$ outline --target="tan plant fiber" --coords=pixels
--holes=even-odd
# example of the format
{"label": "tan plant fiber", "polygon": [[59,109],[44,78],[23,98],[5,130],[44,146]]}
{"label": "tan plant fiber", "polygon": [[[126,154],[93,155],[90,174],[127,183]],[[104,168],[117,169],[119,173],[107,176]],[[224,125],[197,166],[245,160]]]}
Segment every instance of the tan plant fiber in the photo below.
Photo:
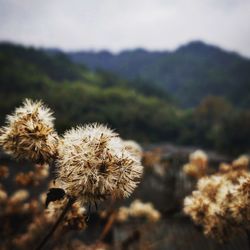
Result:
{"label": "tan plant fiber", "polygon": [[136,142],[132,140],[125,140],[124,139],[123,144],[126,150],[130,152],[133,156],[137,158],[141,161],[143,153],[142,147]]}
{"label": "tan plant fiber", "polygon": [[191,176],[198,179],[205,175],[206,175],[208,164],[208,158],[205,152],[201,150],[196,150],[196,151],[189,155],[189,163],[185,164],[183,167],[183,171],[186,175]]}
{"label": "tan plant fiber", "polygon": [[66,132],[62,138],[58,151],[57,170],[57,179],[60,185],[66,192],[69,196],[77,198],[83,203],[101,200],[109,196],[124,198],[129,196],[133,191],[137,185],[142,174],[143,168],[140,162],[127,151],[123,146],[122,141],[119,136],[110,129],[105,126],[94,123],[72,129]]}
{"label": "tan plant fiber", "polygon": [[157,222],[161,217],[161,215],[159,211],[155,209],[152,203],[145,203],[139,200],[134,200],[128,208],[126,207],[120,207],[117,214],[117,218],[116,218],[118,222],[123,222],[127,221],[129,217],[137,218],[141,218],[141,217],[145,218],[150,222]]}
{"label": "tan plant fiber", "polygon": [[53,125],[54,118],[50,109],[45,106],[42,102],[38,101],[34,102],[28,99],[26,99],[21,107],[17,108],[12,114],[7,116],[6,122],[5,126],[1,128],[0,133],[0,144],[5,152],[11,155],[17,159],[25,159],[40,163],[49,162],[56,155],[57,149],[58,140],[58,136],[54,129],[54,123]]}
{"label": "tan plant fiber", "polygon": [[235,167],[228,165],[222,169],[220,167],[220,172],[217,174],[201,178],[198,182],[196,191],[193,191],[192,195],[185,198],[184,203],[184,212],[191,217],[195,224],[202,225],[205,234],[222,242],[224,242],[237,233],[250,229],[250,185],[250,173],[246,170],[245,165],[246,161],[245,160],[240,163],[240,165],[245,167]]}

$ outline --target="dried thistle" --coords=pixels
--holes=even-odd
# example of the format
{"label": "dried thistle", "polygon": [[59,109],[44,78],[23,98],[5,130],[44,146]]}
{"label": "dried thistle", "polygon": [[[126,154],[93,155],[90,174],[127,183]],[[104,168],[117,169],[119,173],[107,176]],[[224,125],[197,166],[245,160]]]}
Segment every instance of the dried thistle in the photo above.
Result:
{"label": "dried thistle", "polygon": [[241,156],[232,162],[232,168],[235,170],[244,170],[248,169],[249,163],[249,157],[245,155],[241,155]]}
{"label": "dried thistle", "polygon": [[198,179],[205,175],[206,175],[208,164],[208,159],[206,153],[201,150],[196,150],[196,151],[189,155],[189,163],[185,164],[183,167],[183,172],[189,176],[191,176]]}
{"label": "dried thistle", "polygon": [[207,165],[208,159],[208,158],[205,152],[201,150],[197,150],[191,154],[190,155],[189,160],[190,158],[190,162],[196,165],[201,167],[205,167]]}
{"label": "dried thistle", "polygon": [[138,181],[142,174],[142,168],[141,163],[124,148],[121,140],[118,135],[105,126],[96,124],[92,124],[80,127],[71,130],[65,133],[60,143],[58,152],[57,169],[58,182],[68,195],[76,198],[82,202],[94,202],[105,198],[109,196],[120,197],[128,197],[137,185]]}
{"label": "dried thistle", "polygon": [[[190,216],[197,225],[203,225],[204,233],[209,236],[215,238],[221,242],[228,240],[231,236],[250,228],[250,211],[249,207],[250,201],[250,175],[246,168],[246,164],[241,162],[240,167],[234,167],[228,164],[223,166],[223,172],[220,166],[220,172],[217,174],[199,179],[197,186],[198,190],[193,192],[191,196],[186,197],[184,201],[184,212]],[[242,168],[243,164],[245,168]]]}
{"label": "dried thistle", "polygon": [[132,154],[133,156],[137,158],[141,161],[143,153],[142,147],[136,142],[132,140],[125,140],[124,139],[123,144],[126,150]]}
{"label": "dried thistle", "polygon": [[35,162],[49,162],[53,158],[54,158],[57,152],[58,136],[54,129],[54,123],[53,125],[54,118],[49,108],[45,107],[42,102],[34,102],[28,99],[26,99],[21,107],[17,108],[12,115],[7,116],[6,122],[5,126],[1,128],[0,133],[0,144],[5,152],[11,155],[17,159],[26,159],[31,160]]}
{"label": "dried thistle", "polygon": [[28,191],[23,189],[19,189],[19,190],[13,193],[10,197],[9,202],[12,204],[18,204],[28,199],[29,195],[29,192]]}
{"label": "dried thistle", "polygon": [[232,170],[232,166],[230,164],[226,163],[221,163],[219,166],[219,172],[222,174],[227,173]]}
{"label": "dried thistle", "polygon": [[127,221],[129,217],[129,208],[125,207],[120,207],[116,216],[116,219],[117,221],[122,223]]}
{"label": "dried thistle", "polygon": [[156,222],[160,219],[161,215],[159,211],[155,209],[152,203],[144,203],[139,200],[134,200],[128,208],[127,207],[123,207],[119,208],[116,219],[119,222],[123,222],[127,221],[129,217],[138,218],[145,218],[150,222]]}

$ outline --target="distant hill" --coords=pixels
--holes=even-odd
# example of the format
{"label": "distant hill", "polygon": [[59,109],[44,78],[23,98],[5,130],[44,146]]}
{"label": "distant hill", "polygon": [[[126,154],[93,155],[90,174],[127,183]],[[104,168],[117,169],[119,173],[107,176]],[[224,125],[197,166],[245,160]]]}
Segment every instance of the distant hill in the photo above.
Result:
{"label": "distant hill", "polygon": [[[8,43],[0,43],[0,124],[3,124],[5,115],[12,111],[15,106],[19,105],[24,98],[42,99],[51,107],[55,110],[57,119],[56,122],[58,128],[61,132],[73,125],[83,124],[87,122],[100,122],[105,123],[116,129],[124,136],[137,138],[141,140],[145,140],[174,139],[177,127],[173,128],[171,126],[177,116],[172,102],[167,93],[151,84],[141,81],[141,84],[136,85],[131,81],[125,80],[113,74],[102,71],[94,72],[79,64],[75,64],[69,60],[68,56],[59,51],[51,50],[46,52],[41,50]],[[168,128],[165,124],[169,124]]]}
{"label": "distant hill", "polygon": [[87,65],[90,69],[100,69],[110,71],[128,79],[140,79],[165,89],[168,93],[172,94],[183,107],[193,107],[200,103],[205,96],[211,95],[215,95],[224,97],[239,107],[250,108],[250,60],[235,53],[226,51],[214,46],[208,45],[199,41],[195,41],[183,46],[172,52],[167,51],[159,52],[152,52],[141,49],[128,51],[124,51],[118,54],[113,54],[107,51],[95,52],[83,51],[67,53],[73,62]]}
{"label": "distant hill", "polygon": [[[56,127],[60,133],[69,128],[89,122],[98,122],[107,124],[118,132],[125,138],[132,138],[144,143],[161,142],[170,142],[180,144],[195,145],[200,147],[211,148],[236,155],[249,152],[250,138],[250,111],[246,109],[240,110],[232,105],[226,98],[211,96],[204,98],[198,106],[191,109],[182,109],[176,106],[172,99],[160,83],[156,84],[151,81],[134,77],[134,80],[126,80],[112,73],[101,70],[92,71],[83,65],[73,63],[66,54],[56,49],[45,51],[13,44],[0,43],[0,125],[4,124],[5,116],[21,103],[24,98],[41,99],[55,111]],[[221,70],[214,74],[220,82],[226,74],[221,72],[223,66],[228,69],[232,62],[228,62],[227,57],[222,61],[221,55],[215,64],[204,67],[196,61],[203,62],[205,58],[195,45],[194,52],[190,52],[190,46],[178,49],[183,66],[176,60],[178,67],[173,67],[173,59],[171,54],[162,56],[162,61],[166,67],[168,59],[170,61],[169,68],[176,69],[175,78],[181,80],[184,74],[186,80],[193,77],[190,71],[189,62],[193,61],[196,66],[192,66],[197,79],[200,78],[202,83],[206,83],[206,75],[215,65]],[[238,103],[243,103],[249,94],[248,85],[241,85],[248,80],[248,61],[243,59],[236,55],[230,55],[237,59],[235,65],[230,67],[237,70],[235,75],[239,75],[238,69],[242,71],[242,81],[235,81],[236,77],[231,79],[227,76],[228,89],[223,86],[223,90],[227,93],[234,93]],[[153,72],[154,66],[159,70],[156,61],[152,64],[150,52],[139,50],[137,59],[132,66],[136,68],[140,63],[147,61],[148,72]],[[193,100],[199,93],[206,96],[206,90],[193,88]],[[135,52],[124,52],[123,56],[127,55]],[[161,57],[157,51],[153,57]],[[134,71],[128,62],[129,70]],[[183,59],[186,53],[186,64]],[[210,91],[214,85],[210,84]],[[191,57],[189,53],[196,55]],[[159,76],[156,70],[155,76]],[[186,90],[187,95],[191,94]],[[195,86],[190,81],[190,85]],[[201,74],[197,75],[198,70]]]}

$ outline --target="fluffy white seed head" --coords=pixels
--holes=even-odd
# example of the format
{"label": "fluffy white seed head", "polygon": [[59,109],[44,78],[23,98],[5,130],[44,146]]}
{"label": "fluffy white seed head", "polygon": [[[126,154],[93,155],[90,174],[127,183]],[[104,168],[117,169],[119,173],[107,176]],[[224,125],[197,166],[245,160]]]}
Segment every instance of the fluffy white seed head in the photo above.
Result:
{"label": "fluffy white seed head", "polygon": [[142,167],[139,161],[128,152],[123,146],[122,141],[117,134],[105,126],[96,124],[90,124],[83,127],[79,127],[72,129],[65,133],[60,143],[58,152],[57,169],[58,182],[68,195],[78,198],[84,202],[93,201],[106,198],[107,196],[122,197],[128,197],[133,191],[137,185],[138,181],[142,174]]}
{"label": "fluffy white seed head", "polygon": [[55,132],[53,123],[54,119],[51,112],[49,108],[45,107],[42,102],[34,102],[28,99],[26,99],[21,107],[17,108],[12,115],[8,115],[6,121],[6,125],[0,129],[0,144],[5,152],[11,155],[15,158],[20,159],[26,159],[31,160],[35,162],[47,162],[51,160],[51,158],[55,156],[57,151],[58,137],[57,133]]}

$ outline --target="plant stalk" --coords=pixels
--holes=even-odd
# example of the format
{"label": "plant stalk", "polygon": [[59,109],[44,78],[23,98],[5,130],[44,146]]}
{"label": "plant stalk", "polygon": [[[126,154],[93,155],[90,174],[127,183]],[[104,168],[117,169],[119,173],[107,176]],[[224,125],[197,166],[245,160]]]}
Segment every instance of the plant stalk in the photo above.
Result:
{"label": "plant stalk", "polygon": [[68,200],[68,201],[62,212],[55,223],[43,239],[40,243],[39,246],[34,250],[41,250],[49,240],[52,236],[55,231],[63,219],[64,217],[72,206],[75,201],[75,198],[70,197]]}

